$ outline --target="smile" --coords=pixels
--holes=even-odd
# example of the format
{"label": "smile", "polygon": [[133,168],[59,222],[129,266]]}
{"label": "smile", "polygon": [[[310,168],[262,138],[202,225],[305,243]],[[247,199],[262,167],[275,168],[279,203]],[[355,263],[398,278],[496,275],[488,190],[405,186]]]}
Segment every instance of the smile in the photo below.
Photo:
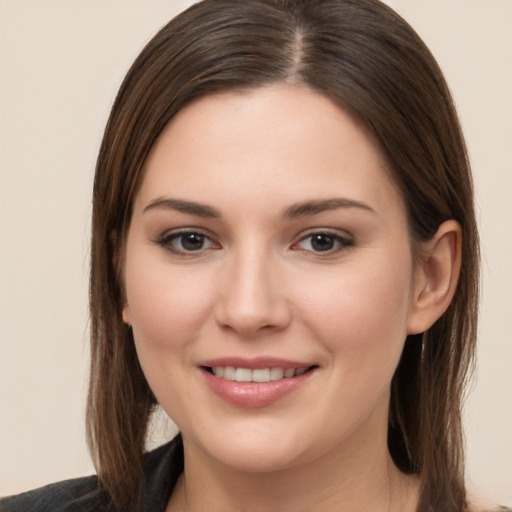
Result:
{"label": "smile", "polygon": [[313,367],[290,368],[280,367],[262,368],[254,369],[239,367],[240,368],[229,366],[216,366],[207,369],[215,376],[229,381],[244,382],[253,382],[262,383],[281,380],[287,378],[297,377],[302,375]]}
{"label": "smile", "polygon": [[306,385],[317,372],[319,365],[308,366],[303,363],[265,358],[242,361],[238,358],[226,358],[222,360],[206,362],[199,366],[206,384],[212,392],[224,401],[236,407],[249,408],[256,408],[268,406],[283,399],[290,394]]}

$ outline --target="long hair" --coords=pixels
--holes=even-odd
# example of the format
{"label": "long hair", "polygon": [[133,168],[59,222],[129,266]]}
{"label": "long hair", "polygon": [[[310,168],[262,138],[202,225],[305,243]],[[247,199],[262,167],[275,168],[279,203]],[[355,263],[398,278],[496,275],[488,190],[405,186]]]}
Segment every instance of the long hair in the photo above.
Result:
{"label": "long hair", "polygon": [[88,441],[101,484],[118,510],[130,510],[142,485],[142,462],[147,426],[156,402],[138,362],[131,333],[122,322],[123,287],[122,283],[123,251],[133,203],[147,154],[166,124],[183,107],[198,97],[222,90],[255,88],[267,84],[286,82],[324,94],[366,125],[375,137],[387,159],[393,179],[406,204],[412,246],[432,237],[443,220],[456,219],[462,227],[462,268],[456,293],[447,311],[426,333],[407,337],[401,360],[392,381],[388,437],[389,451],[400,470],[418,475],[422,482],[418,511],[466,511],[461,410],[465,383],[472,367],[477,321],[479,246],[474,212],[472,182],[464,141],[450,93],[436,61],[414,30],[392,10],[377,0],[206,0],[190,7],[167,24],[145,47],[128,72],[114,103],[99,153],[94,184],[90,289],[91,329],[91,368],[87,412]]}

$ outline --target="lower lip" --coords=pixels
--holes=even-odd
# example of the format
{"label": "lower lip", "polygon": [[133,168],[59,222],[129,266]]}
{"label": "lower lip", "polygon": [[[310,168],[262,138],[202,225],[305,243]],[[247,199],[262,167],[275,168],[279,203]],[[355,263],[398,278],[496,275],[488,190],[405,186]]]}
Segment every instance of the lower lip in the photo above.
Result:
{"label": "lower lip", "polygon": [[202,367],[202,372],[209,387],[215,394],[230,404],[241,407],[252,408],[264,407],[280,400],[302,386],[311,376],[315,371],[315,369],[310,370],[300,376],[280,379],[279,380],[261,383],[255,382],[243,382],[231,381],[223,378],[217,377]]}

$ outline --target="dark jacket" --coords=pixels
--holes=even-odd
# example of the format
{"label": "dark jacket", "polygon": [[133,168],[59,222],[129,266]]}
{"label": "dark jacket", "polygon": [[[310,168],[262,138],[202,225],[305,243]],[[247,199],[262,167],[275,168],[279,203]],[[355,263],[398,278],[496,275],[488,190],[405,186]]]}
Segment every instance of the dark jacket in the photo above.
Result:
{"label": "dark jacket", "polygon": [[[0,512],[112,512],[104,493],[98,487],[98,481],[96,476],[90,476],[63,481],[17,495],[4,498],[0,498]],[[183,469],[183,444],[179,435],[170,442],[145,455],[144,464],[144,471],[146,484],[136,508],[136,512],[164,512],[171,494]]]}
{"label": "dark jacket", "polygon": [[[103,494],[98,488],[98,482],[96,476],[79,478],[48,485],[44,487],[6,498],[0,498],[0,512],[112,512]],[[145,455],[144,467],[145,479],[147,484],[137,505],[136,512],[165,512],[168,501],[179,477],[183,470],[183,444],[179,435],[170,442]],[[511,508],[501,507],[497,512],[512,512]]]}

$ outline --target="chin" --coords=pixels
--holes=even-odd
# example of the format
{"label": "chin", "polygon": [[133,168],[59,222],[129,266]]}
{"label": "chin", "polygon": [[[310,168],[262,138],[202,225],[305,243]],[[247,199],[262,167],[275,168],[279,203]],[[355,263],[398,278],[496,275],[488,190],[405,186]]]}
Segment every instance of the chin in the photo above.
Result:
{"label": "chin", "polygon": [[322,440],[322,447],[312,441],[312,436],[306,431],[309,429],[291,428],[288,422],[284,426],[273,421],[260,421],[258,426],[254,420],[250,421],[243,421],[234,428],[222,429],[218,424],[215,432],[211,432],[207,439],[202,435],[187,438],[185,433],[184,438],[216,462],[237,471],[263,473],[284,470],[308,462],[321,452],[329,451],[329,443],[327,439]]}
{"label": "chin", "polygon": [[209,455],[222,464],[234,470],[241,472],[264,473],[274,472],[287,469],[300,464],[302,458],[296,447],[293,449],[286,449],[289,447],[278,447],[274,444],[270,445],[262,445],[254,443],[250,444],[230,443],[229,446],[221,447],[216,446]]}

